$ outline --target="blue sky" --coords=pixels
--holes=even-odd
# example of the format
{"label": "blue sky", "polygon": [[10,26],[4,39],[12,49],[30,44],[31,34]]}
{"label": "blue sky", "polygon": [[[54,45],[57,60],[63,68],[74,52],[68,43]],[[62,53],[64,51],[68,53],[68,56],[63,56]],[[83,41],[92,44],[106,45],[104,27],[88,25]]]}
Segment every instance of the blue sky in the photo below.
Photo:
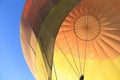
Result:
{"label": "blue sky", "polygon": [[21,47],[20,42],[20,20],[23,8],[25,1],[26,0],[0,0],[0,80],[35,80],[30,71],[25,61],[23,56]]}

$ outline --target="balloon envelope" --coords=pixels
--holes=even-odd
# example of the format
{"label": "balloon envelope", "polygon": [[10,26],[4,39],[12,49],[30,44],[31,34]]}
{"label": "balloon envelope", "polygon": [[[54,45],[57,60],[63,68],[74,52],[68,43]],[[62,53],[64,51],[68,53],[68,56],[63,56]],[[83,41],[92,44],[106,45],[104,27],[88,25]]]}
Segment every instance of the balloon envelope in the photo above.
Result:
{"label": "balloon envelope", "polygon": [[31,71],[37,80],[79,80],[83,78],[86,80],[120,80],[120,49],[119,51],[120,45],[120,4],[119,6],[120,0],[80,0],[82,1],[76,0],[48,0],[50,1],[44,0],[40,0],[42,1],[36,0],[27,0],[25,6],[21,20],[21,29],[20,33],[21,37],[21,42],[24,55],[28,65]]}

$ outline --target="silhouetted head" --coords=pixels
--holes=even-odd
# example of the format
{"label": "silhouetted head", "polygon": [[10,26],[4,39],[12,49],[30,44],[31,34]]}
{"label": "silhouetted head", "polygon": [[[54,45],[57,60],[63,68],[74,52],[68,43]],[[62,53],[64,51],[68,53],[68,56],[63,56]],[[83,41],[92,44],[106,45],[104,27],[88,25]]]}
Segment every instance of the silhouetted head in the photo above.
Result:
{"label": "silhouetted head", "polygon": [[84,75],[81,75],[80,79],[78,80],[84,80]]}

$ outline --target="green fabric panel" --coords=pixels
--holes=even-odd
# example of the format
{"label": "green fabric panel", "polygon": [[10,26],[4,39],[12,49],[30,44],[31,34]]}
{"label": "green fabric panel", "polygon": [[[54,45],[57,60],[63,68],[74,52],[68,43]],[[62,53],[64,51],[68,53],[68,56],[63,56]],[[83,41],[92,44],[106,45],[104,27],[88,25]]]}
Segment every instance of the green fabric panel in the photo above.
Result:
{"label": "green fabric panel", "polygon": [[61,24],[64,20],[65,18],[72,9],[76,6],[79,1],[80,0],[62,0],[56,7],[52,8],[52,9],[43,23],[42,26],[40,33],[40,36],[43,32],[42,31],[43,28],[47,28],[50,32],[52,34],[53,38],[55,38]]}
{"label": "green fabric panel", "polygon": [[50,68],[52,69],[52,64],[54,49],[54,45],[56,36],[60,27],[60,26],[70,11],[78,4],[80,0],[61,0],[60,3],[53,8],[52,9],[45,20],[41,26],[41,28],[39,34],[39,39],[41,43],[42,47],[41,47],[43,50],[43,54],[45,53],[46,58],[48,62]]}

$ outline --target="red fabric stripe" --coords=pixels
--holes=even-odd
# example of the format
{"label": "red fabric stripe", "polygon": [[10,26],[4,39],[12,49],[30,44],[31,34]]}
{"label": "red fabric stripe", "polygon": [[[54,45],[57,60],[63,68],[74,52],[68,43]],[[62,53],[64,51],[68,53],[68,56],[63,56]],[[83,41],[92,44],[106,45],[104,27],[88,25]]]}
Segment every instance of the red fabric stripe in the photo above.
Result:
{"label": "red fabric stripe", "polygon": [[32,3],[32,0],[28,0],[28,1],[25,5],[25,7],[24,18],[26,18],[28,12]]}

